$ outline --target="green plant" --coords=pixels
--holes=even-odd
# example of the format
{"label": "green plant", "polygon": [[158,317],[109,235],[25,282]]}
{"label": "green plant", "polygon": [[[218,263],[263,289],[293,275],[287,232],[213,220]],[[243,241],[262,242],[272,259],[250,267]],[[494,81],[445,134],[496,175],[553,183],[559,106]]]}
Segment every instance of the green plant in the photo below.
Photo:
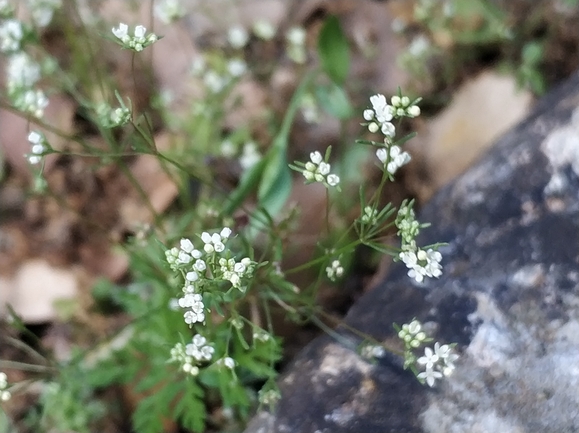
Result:
{"label": "green plant", "polygon": [[[160,96],[155,102],[169,128],[177,132],[171,149],[160,149],[156,142],[152,112],[131,100],[101,68],[99,46],[105,24],[86,25],[78,9],[59,10],[55,2],[50,17],[65,23],[65,37],[73,55],[67,65],[50,57],[37,37],[43,28],[38,21],[28,25],[15,19],[12,9],[3,9],[1,28],[7,32],[2,46],[15,72],[8,75],[7,91],[2,95],[2,106],[28,119],[31,151],[27,157],[34,170],[37,194],[53,194],[42,176],[47,155],[92,158],[100,165],[117,167],[128,179],[152,216],[150,226],[120,245],[130,258],[130,283],[122,286],[103,279],[92,287],[93,309],[103,315],[120,312],[131,319],[127,325],[94,346],[78,348],[70,359],[60,360],[40,356],[38,365],[0,361],[0,368],[23,368],[39,374],[35,379],[44,383],[38,423],[46,429],[86,431],[104,411],[96,392],[121,383],[139,397],[132,419],[135,430],[142,433],[162,432],[164,420],[171,419],[192,430],[202,432],[207,422],[212,422],[211,409],[219,405],[233,420],[244,419],[258,405],[273,405],[280,396],[275,381],[282,350],[272,316],[280,312],[297,322],[313,321],[325,329],[324,313],[315,300],[323,280],[339,281],[352,254],[362,245],[404,261],[416,283],[441,275],[439,245],[419,247],[414,240],[424,225],[416,221],[411,202],[405,201],[399,208],[381,203],[381,190],[411,158],[402,146],[413,134],[398,138],[396,132],[403,119],[420,116],[419,100],[399,93],[388,99],[380,93],[369,98],[371,106],[362,113],[371,138],[357,141],[356,146],[368,146],[376,155],[381,178],[377,187],[344,184],[344,179],[351,179],[347,158],[337,162],[330,149],[311,152],[308,161],[287,162],[291,127],[300,110],[318,105],[343,122],[355,116],[345,83],[349,72],[349,44],[336,17],[328,17],[320,33],[317,48],[322,70],[305,70],[307,55],[303,34],[296,27],[287,33],[288,56],[301,71],[301,80],[280,120],[271,115],[271,144],[258,147],[247,127],[224,133],[222,126],[228,110],[236,110],[230,96],[238,80],[253,68],[261,78],[272,72],[267,65],[250,65],[241,57],[249,36],[243,27],[229,30],[227,49],[211,49],[195,62],[193,73],[204,83],[204,93],[181,118],[164,108]],[[291,169],[301,174],[307,183],[322,183],[326,192],[324,228],[318,240],[316,254],[310,261],[290,269],[282,268],[286,249],[291,242],[294,213],[285,207],[295,182]],[[102,140],[101,145],[57,129],[42,118],[49,99],[38,87],[42,73],[39,62],[46,59],[58,73],[45,77],[46,94],[62,92],[72,95],[87,121]],[[177,207],[160,215],[129,168],[131,159],[143,154],[156,158],[180,191]],[[148,49],[161,48],[161,37],[139,25],[132,30],[122,22],[105,36],[130,52],[133,81]],[[224,188],[212,167],[204,163],[209,157],[238,155],[241,174],[234,188]],[[360,212],[353,222],[337,213],[343,187],[357,190]],[[401,355],[405,354],[362,333],[361,355],[372,358],[388,350]],[[291,282],[290,275],[311,268],[317,275],[309,286],[298,288]],[[414,371],[431,386],[440,375],[427,351],[429,361],[424,372]],[[253,35],[266,45],[274,36],[266,23],[258,23]],[[394,231],[402,238],[400,247],[389,246],[382,241]],[[174,2],[164,3],[174,7],[161,15],[174,20],[182,15]],[[53,145],[48,133],[67,140],[66,146]],[[13,325],[25,332],[26,328],[12,312]],[[27,347],[14,340],[10,341],[23,349]]]}

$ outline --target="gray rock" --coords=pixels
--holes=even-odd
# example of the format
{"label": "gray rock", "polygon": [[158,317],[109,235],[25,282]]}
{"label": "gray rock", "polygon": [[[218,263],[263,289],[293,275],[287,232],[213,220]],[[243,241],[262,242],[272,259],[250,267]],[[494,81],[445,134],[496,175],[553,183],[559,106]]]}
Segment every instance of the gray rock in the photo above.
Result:
{"label": "gray rock", "polygon": [[499,140],[485,158],[436,195],[423,210],[419,219],[433,224],[421,234],[420,245],[446,241],[449,245],[442,248],[444,273],[440,279],[419,284],[407,277],[404,265],[398,264],[383,284],[360,299],[351,309],[345,321],[382,341],[396,341],[392,323],[405,323],[416,317],[429,326],[438,342],[457,342],[460,356],[455,373],[432,388],[420,385],[412,374],[401,368],[402,359],[392,354],[373,364],[355,354],[359,339],[343,328],[339,340],[324,335],[306,347],[279,381],[283,396],[274,414],[260,413],[250,424],[246,432],[329,433],[345,432],[504,433],[556,433],[579,432],[579,73],[543,99],[528,119]]}

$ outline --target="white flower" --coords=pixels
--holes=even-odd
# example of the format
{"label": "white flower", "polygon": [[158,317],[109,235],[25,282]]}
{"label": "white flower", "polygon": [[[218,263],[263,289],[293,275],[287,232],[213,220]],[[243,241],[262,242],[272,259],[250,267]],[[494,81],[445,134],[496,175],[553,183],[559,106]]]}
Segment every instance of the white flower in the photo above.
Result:
{"label": "white flower", "polygon": [[193,282],[198,280],[199,278],[199,276],[197,272],[193,271],[186,273],[186,280],[189,281]]}
{"label": "white flower", "polygon": [[313,163],[317,165],[319,165],[323,160],[323,158],[320,152],[316,151],[311,153],[310,154],[310,158]]}
{"label": "white flower", "polygon": [[187,253],[191,253],[194,249],[194,246],[190,239],[182,238],[180,241],[180,249]]}
{"label": "white flower", "polygon": [[395,135],[395,126],[390,122],[385,122],[382,124],[381,131],[385,136],[390,137],[394,137]]}
{"label": "white flower", "polygon": [[234,360],[230,357],[225,357],[223,360],[223,365],[230,369],[234,369],[236,364],[235,360]]}
{"label": "white flower", "polygon": [[385,122],[389,122],[393,117],[392,108],[388,104],[384,95],[380,94],[376,94],[369,98],[372,105],[374,112],[376,120],[381,124]]}
{"label": "white flower", "polygon": [[266,40],[270,40],[275,36],[276,30],[274,26],[268,21],[262,19],[254,23],[253,27],[253,31],[255,35],[262,39]]}
{"label": "white flower", "polygon": [[331,167],[330,164],[323,162],[321,162],[318,167],[318,173],[324,176],[328,175],[330,172]]}
{"label": "white flower", "polygon": [[326,267],[326,273],[328,277],[331,281],[334,281],[342,276],[344,272],[344,268],[341,265],[340,261],[338,260],[333,260],[331,264],[331,266]]}
{"label": "white flower", "polygon": [[417,377],[422,380],[426,381],[427,384],[431,387],[433,387],[435,383],[436,379],[439,379],[443,377],[442,373],[436,370],[432,369],[426,369],[425,371],[418,374]]}
{"label": "white flower", "polygon": [[327,181],[328,185],[332,186],[336,186],[339,184],[340,180],[339,176],[338,176],[334,174],[329,174],[327,177]]}
{"label": "white flower", "polygon": [[192,375],[193,376],[197,376],[199,373],[199,369],[197,366],[193,366],[193,365],[189,363],[185,363],[182,367],[183,371]]}
{"label": "white flower", "polygon": [[254,166],[258,162],[260,161],[262,157],[255,142],[249,141],[244,144],[243,147],[241,156],[239,158],[239,163],[243,170],[245,171]]}
{"label": "white flower", "polygon": [[22,23],[17,20],[11,19],[0,23],[0,51],[5,52],[14,52],[19,50],[20,46],[24,33]]}
{"label": "white flower", "polygon": [[220,234],[221,240],[229,238],[232,232],[232,231],[229,227],[225,227],[221,230]]}
{"label": "white flower", "polygon": [[185,351],[186,355],[190,356],[194,358],[198,361],[210,361],[214,352],[214,348],[207,344],[207,339],[199,334],[196,334],[193,338],[191,343],[186,345]]}
{"label": "white flower", "polygon": [[411,117],[417,117],[420,115],[420,111],[421,112],[419,107],[415,105],[408,107],[407,112],[408,116]]}
{"label": "white flower", "polygon": [[339,184],[340,180],[339,176],[330,173],[331,169],[331,165],[323,160],[322,154],[318,151],[310,153],[310,160],[303,165],[305,169],[301,172],[308,182],[314,181],[323,183],[326,187],[331,186],[336,186]]}
{"label": "white flower", "polygon": [[421,357],[417,359],[417,362],[422,365],[424,365],[427,370],[432,369],[439,360],[439,356],[430,348],[426,346],[424,356]]}
{"label": "white flower", "polygon": [[146,29],[145,27],[141,25],[137,25],[135,28],[134,33],[134,37],[140,39],[144,37],[146,33]]}
{"label": "white flower", "polygon": [[390,160],[387,165],[386,168],[389,173],[393,175],[399,168],[408,163],[411,159],[410,155],[406,152],[402,152],[401,147],[394,145],[389,148]]}
{"label": "white flower", "polygon": [[227,65],[227,69],[230,75],[234,77],[239,77],[245,73],[247,69],[247,65],[246,65],[245,61],[244,61],[240,59],[232,59],[228,61]]}
{"label": "white flower", "polygon": [[227,82],[223,77],[213,70],[208,70],[203,77],[203,81],[205,85],[211,92],[216,93],[220,92],[225,86]]}
{"label": "white flower", "polygon": [[43,135],[35,131],[31,131],[28,136],[28,140],[31,144],[31,154],[27,155],[27,158],[30,164],[36,164],[40,163],[42,159],[42,155],[48,150],[47,148],[45,139]]}
{"label": "white flower", "polygon": [[7,376],[4,372],[0,372],[0,390],[5,389],[7,386]]}
{"label": "white flower", "polygon": [[304,28],[302,27],[293,27],[288,30],[286,34],[286,38],[288,42],[294,45],[304,45],[306,40],[306,32]]}
{"label": "white flower", "polygon": [[249,39],[249,36],[247,32],[243,27],[239,26],[235,26],[228,30],[228,41],[230,45],[234,48],[243,48],[247,43]]}
{"label": "white flower", "polygon": [[184,321],[189,325],[191,325],[198,322],[203,322],[204,320],[204,314],[202,313],[197,313],[191,310],[184,312]]}
{"label": "white flower", "polygon": [[129,43],[127,42],[131,39],[130,38],[128,34],[128,25],[124,23],[120,23],[118,28],[112,28],[112,33],[119,39],[124,43]]}
{"label": "white flower", "polygon": [[379,148],[376,152],[376,154],[379,160],[384,164],[388,163],[387,162],[388,156],[388,152],[386,148]]}
{"label": "white flower", "polygon": [[218,233],[209,234],[208,232],[203,232],[201,236],[202,241],[205,243],[204,247],[204,251],[209,254],[215,252],[221,252],[225,250],[225,246],[223,242],[227,239],[231,232],[229,228],[225,228],[228,230],[222,230],[222,233],[228,236],[223,236]]}
{"label": "white flower", "polygon": [[0,394],[0,400],[5,402],[11,399],[11,393],[8,391],[1,391]]}
{"label": "white flower", "polygon": [[155,14],[157,18],[166,24],[168,24],[184,16],[185,12],[183,7],[178,0],[163,0],[155,4]]}
{"label": "white flower", "polygon": [[126,48],[131,49],[137,52],[141,51],[158,40],[158,38],[153,32],[146,36],[146,28],[141,25],[137,25],[134,30],[133,37],[129,36],[128,25],[120,22],[119,27],[112,28],[112,33],[119,39],[125,49]]}
{"label": "white flower", "polygon": [[194,267],[197,271],[202,272],[206,270],[206,265],[205,261],[201,259],[197,259],[194,265]]}
{"label": "white flower", "polygon": [[427,251],[417,248],[415,244],[405,245],[406,250],[400,253],[399,257],[406,265],[410,269],[408,272],[408,276],[415,279],[417,282],[421,283],[425,277],[431,277],[438,278],[442,273],[442,269],[440,262],[442,255],[438,252],[431,249]]}

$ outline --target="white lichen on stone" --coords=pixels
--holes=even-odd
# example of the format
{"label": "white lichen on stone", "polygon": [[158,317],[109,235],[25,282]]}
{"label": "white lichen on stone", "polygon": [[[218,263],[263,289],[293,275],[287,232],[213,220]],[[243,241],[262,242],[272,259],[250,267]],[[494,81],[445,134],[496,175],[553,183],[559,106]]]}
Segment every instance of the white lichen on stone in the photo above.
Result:
{"label": "white lichen on stone", "polygon": [[[551,318],[547,315],[536,313],[542,306],[533,304],[537,298],[533,296],[515,299],[515,304],[506,309],[501,309],[494,298],[487,294],[478,293],[478,310],[469,317],[475,324],[476,332],[461,358],[461,362],[452,376],[446,379],[436,395],[432,395],[428,405],[421,416],[424,431],[428,433],[529,433],[533,432],[554,433],[577,431],[579,421],[579,318]],[[518,272],[517,280],[526,293],[535,290],[542,293],[546,289],[537,272],[542,269],[529,267]]]}
{"label": "white lichen on stone", "polygon": [[569,123],[552,131],[545,139],[540,147],[542,151],[548,159],[553,173],[549,182],[545,187],[544,192],[547,196],[560,194],[566,189],[569,183],[564,170],[570,166],[574,174],[579,178],[579,107],[573,113]]}

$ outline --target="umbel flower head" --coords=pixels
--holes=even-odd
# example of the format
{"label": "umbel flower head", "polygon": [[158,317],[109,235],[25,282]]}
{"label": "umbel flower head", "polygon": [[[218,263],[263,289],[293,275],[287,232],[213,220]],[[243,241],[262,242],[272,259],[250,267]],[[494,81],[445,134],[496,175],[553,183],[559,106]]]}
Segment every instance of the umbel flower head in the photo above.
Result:
{"label": "umbel flower head", "polygon": [[303,163],[296,160],[295,165],[290,165],[291,169],[301,172],[305,178],[307,183],[319,182],[328,187],[335,187],[340,191],[339,185],[340,179],[338,175],[330,173],[331,167],[327,161],[329,157],[329,148],[324,159],[321,153],[317,151],[310,153],[310,161]]}
{"label": "umbel flower head", "polygon": [[159,38],[156,34],[152,33],[146,34],[146,28],[141,25],[137,25],[134,30],[133,36],[129,36],[129,29],[127,24],[120,23],[118,27],[112,29],[113,34],[117,37],[120,43],[124,48],[131,49],[134,51],[139,52],[148,46],[156,42]]}

